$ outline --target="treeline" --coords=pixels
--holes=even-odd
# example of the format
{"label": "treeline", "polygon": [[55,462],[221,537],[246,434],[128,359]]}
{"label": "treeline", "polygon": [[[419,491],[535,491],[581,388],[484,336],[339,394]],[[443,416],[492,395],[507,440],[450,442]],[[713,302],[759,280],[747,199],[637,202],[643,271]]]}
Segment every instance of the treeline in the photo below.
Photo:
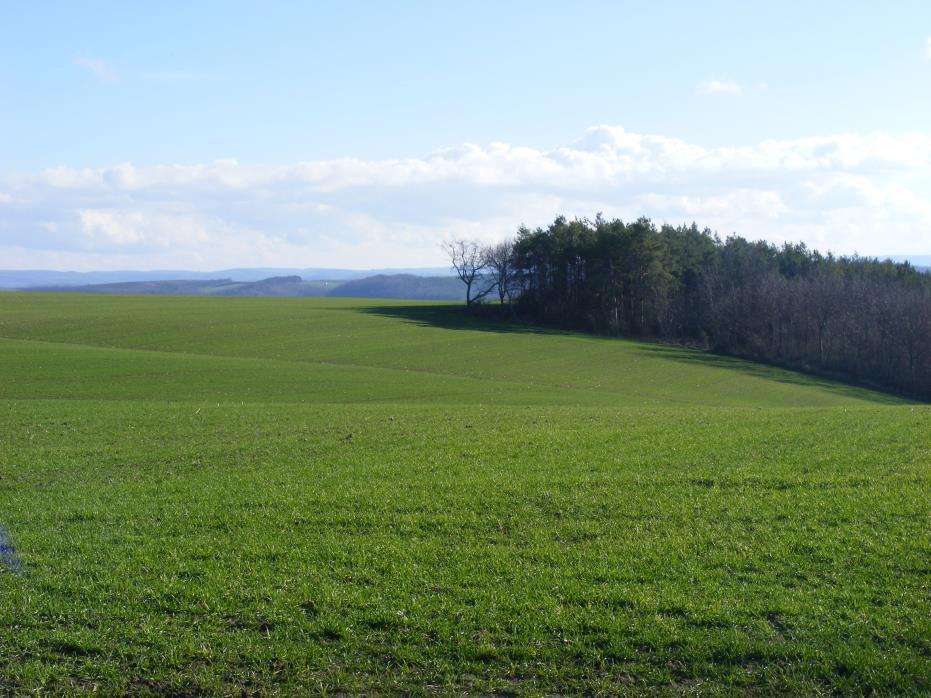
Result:
{"label": "treeline", "polygon": [[595,221],[559,218],[546,228],[521,228],[514,239],[488,247],[464,240],[445,245],[467,291],[467,304],[491,297],[510,304],[516,314],[531,321],[609,334],[647,337],[685,342],[716,351],[808,370],[834,373],[924,399],[931,399],[931,276],[908,265],[868,258],[826,256],[801,244],[774,245],[733,236],[723,239],[696,226],[658,227],[645,217],[630,223],[596,217]]}

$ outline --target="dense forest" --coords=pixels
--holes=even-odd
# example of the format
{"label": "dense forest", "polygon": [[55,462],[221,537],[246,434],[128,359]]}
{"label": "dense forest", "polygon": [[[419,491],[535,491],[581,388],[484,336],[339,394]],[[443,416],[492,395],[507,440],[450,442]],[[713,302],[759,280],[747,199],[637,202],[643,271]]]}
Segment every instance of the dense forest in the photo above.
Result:
{"label": "dense forest", "polygon": [[708,230],[692,226],[657,226],[645,217],[630,223],[598,217],[594,220],[558,218],[546,228],[520,228],[514,239],[484,247],[475,242],[459,240],[445,246],[467,292],[467,305],[494,298],[524,320],[603,333],[685,342],[715,351],[813,371],[836,374],[924,399],[931,399],[931,275],[904,264],[863,257],[837,257],[808,249],[804,244],[774,245],[731,236],[723,240]]}

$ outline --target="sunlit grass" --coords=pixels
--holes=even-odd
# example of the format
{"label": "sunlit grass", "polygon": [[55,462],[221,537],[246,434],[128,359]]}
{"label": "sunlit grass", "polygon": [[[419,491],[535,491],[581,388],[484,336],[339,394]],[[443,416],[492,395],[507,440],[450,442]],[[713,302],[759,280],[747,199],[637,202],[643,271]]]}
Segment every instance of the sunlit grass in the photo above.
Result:
{"label": "sunlit grass", "polygon": [[106,298],[14,295],[0,297],[0,518],[23,568],[0,573],[0,690],[123,693],[546,693],[920,693],[928,691],[931,409],[769,368],[656,346],[558,333],[537,333],[466,318],[452,308],[320,301]]}

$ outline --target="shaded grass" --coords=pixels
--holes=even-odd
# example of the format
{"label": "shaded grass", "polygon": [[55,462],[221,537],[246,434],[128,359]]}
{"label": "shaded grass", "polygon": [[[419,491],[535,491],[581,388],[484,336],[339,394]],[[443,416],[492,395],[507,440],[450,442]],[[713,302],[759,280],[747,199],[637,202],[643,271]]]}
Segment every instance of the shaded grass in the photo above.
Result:
{"label": "shaded grass", "polygon": [[[510,320],[504,312],[494,312],[485,314],[468,312],[462,305],[432,305],[404,306],[388,305],[361,308],[361,312],[389,317],[424,327],[437,327],[449,330],[479,331],[507,334],[527,334],[554,337],[600,339],[616,345],[618,338],[555,328],[524,322]],[[781,382],[799,386],[815,386],[826,392],[834,392],[840,395],[862,399],[864,386],[849,382],[842,382],[811,372],[796,371],[768,363],[745,360],[737,357],[713,353],[670,343],[658,343],[638,342],[635,351],[647,357],[665,362],[673,361],[739,372],[769,381]],[[900,397],[883,395],[881,389],[878,394],[871,395],[870,399],[880,402],[896,403],[902,401]],[[492,311],[500,311],[496,306]]]}

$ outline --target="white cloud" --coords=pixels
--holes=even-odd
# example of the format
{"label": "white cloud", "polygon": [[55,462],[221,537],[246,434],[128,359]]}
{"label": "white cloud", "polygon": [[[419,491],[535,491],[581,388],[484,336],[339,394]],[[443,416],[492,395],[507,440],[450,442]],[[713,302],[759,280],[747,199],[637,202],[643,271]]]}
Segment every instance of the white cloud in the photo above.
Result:
{"label": "white cloud", "polygon": [[114,82],[119,79],[119,75],[116,69],[107,61],[100,58],[85,56],[82,55],[75,57],[74,61],[76,65],[94,75],[97,80],[103,82]]}
{"label": "white cloud", "polygon": [[0,255],[6,265],[87,268],[220,268],[232,266],[408,266],[444,264],[437,242],[451,235],[468,235],[491,241],[513,233],[519,224],[544,225],[558,214],[590,216],[599,211],[628,219],[643,215],[674,223],[697,221],[721,232],[777,242],[797,240],[840,253],[887,254],[922,253],[931,247],[931,135],[849,134],[762,142],[755,145],[708,147],[667,136],[632,133],[618,126],[595,126],[570,144],[548,151],[503,143],[467,145],[438,151],[421,158],[390,160],[336,159],[257,167],[228,159],[201,164],[140,167],[125,163],[106,168],[61,167],[0,180],[4,215],[0,219]]}
{"label": "white cloud", "polygon": [[82,231],[91,239],[101,235],[105,240],[117,245],[122,245],[141,241],[143,237],[140,227],[144,222],[144,216],[137,212],[127,212],[92,209],[82,209],[77,212],[80,222]]}
{"label": "white cloud", "polygon": [[926,38],[926,51],[929,58],[931,58],[931,37]]}
{"label": "white cloud", "polygon": [[739,84],[731,80],[711,79],[699,83],[698,88],[699,93],[709,95],[725,94],[732,95],[741,95],[742,89]]}

